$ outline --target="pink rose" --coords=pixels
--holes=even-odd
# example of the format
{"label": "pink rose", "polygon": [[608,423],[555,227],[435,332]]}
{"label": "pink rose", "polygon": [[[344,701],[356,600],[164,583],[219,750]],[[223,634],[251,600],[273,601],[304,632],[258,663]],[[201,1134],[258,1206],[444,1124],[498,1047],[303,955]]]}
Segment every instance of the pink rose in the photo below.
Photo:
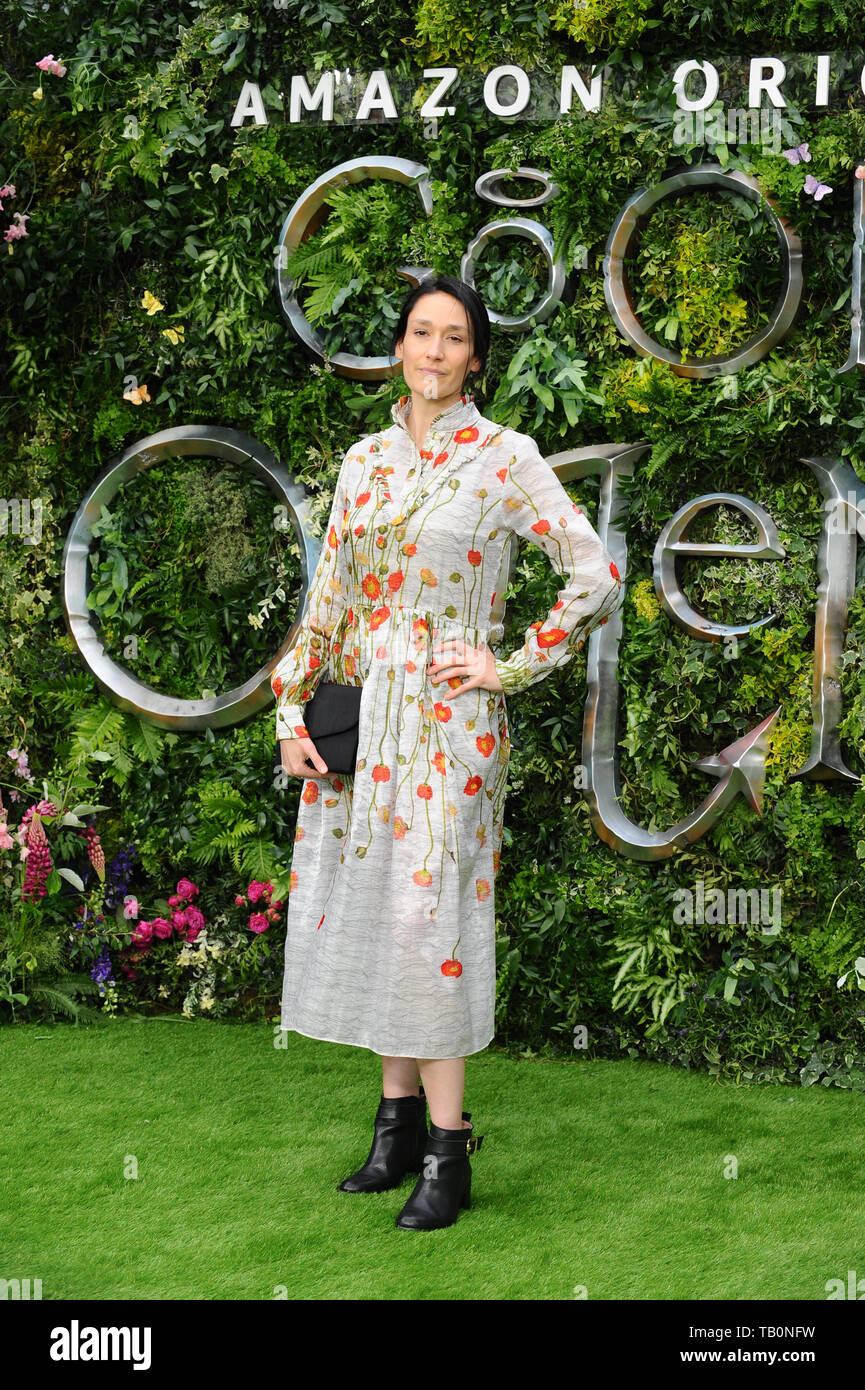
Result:
{"label": "pink rose", "polygon": [[190,899],[199,892],[196,885],[184,877],[177,883],[176,890],[178,897],[182,900]]}
{"label": "pink rose", "polygon": [[163,918],[158,918],[153,920],[152,927],[154,934],[161,939],[167,939],[171,934],[173,929],[172,924]]}
{"label": "pink rose", "polygon": [[149,943],[151,939],[153,928],[151,923],[142,920],[138,922],[136,927],[132,934],[131,940],[137,944]]}
{"label": "pink rose", "polygon": [[245,906],[247,902],[246,898],[241,895],[236,895],[234,901],[235,905],[240,906]]}
{"label": "pink rose", "polygon": [[187,925],[187,912],[185,911],[175,911],[172,915],[172,924],[179,930],[184,929]]}
{"label": "pink rose", "polygon": [[194,942],[202,929],[200,925],[189,926],[186,932],[185,940],[189,943]]}
{"label": "pink rose", "polygon": [[267,916],[263,913],[250,915],[249,924],[249,929],[254,932],[260,933],[267,929],[268,923]]}
{"label": "pink rose", "polygon": [[255,903],[259,901],[265,889],[265,885],[258,881],[253,880],[248,887],[247,894],[250,902]]}
{"label": "pink rose", "polygon": [[175,895],[171,895],[168,899],[168,905],[172,907],[176,907],[180,904],[180,899]]}
{"label": "pink rose", "polygon": [[186,923],[187,927],[195,928],[197,932],[205,925],[205,920],[204,916],[200,910],[192,906],[186,908],[185,913]]}

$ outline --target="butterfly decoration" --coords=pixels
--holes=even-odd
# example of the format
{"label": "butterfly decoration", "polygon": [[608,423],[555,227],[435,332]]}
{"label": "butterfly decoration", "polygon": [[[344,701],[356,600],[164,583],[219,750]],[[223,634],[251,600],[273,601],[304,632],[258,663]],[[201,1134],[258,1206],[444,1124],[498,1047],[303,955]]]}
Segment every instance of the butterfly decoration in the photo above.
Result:
{"label": "butterfly decoration", "polygon": [[821,182],[810,173],[806,175],[805,182],[803,187],[805,192],[814,196],[815,201],[819,201],[827,194],[833,191],[832,187]]}
{"label": "butterfly decoration", "polygon": [[162,331],[162,335],[167,337],[171,343],[175,345],[180,341],[184,341],[184,325],[178,325],[175,327],[169,327]]}
{"label": "butterfly decoration", "polygon": [[134,404],[139,405],[146,401],[150,403],[151,399],[146,383],[138,387],[134,387],[123,393],[123,399],[127,400]]}
{"label": "butterfly decoration", "polygon": [[808,142],[804,142],[798,146],[781,152],[783,156],[789,161],[791,165],[795,165],[801,162],[810,162],[812,157],[809,151]]}
{"label": "butterfly decoration", "polygon": [[147,310],[148,314],[152,315],[165,307],[150,291],[145,291],[140,306]]}

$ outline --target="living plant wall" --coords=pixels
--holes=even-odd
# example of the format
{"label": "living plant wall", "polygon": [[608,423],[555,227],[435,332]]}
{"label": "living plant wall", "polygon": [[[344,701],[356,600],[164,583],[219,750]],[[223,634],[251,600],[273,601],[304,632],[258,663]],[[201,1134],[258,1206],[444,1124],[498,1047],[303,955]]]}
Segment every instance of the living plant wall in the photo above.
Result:
{"label": "living plant wall", "polygon": [[[645,442],[626,492],[627,571],[617,669],[620,714],[615,746],[621,810],[650,833],[677,823],[707,796],[707,760],[778,711],[762,750],[760,807],[740,793],[696,839],[655,860],[623,855],[598,835],[580,776],[588,653],[509,701],[514,742],[504,850],[497,888],[499,1043],[559,1057],[641,1055],[737,1077],[865,1087],[863,756],[865,611],[858,586],[845,613],[837,729],[850,777],[796,777],[810,750],[823,495],[806,456],[840,461],[862,479],[865,397],[859,369],[843,371],[851,340],[856,170],[865,157],[860,8],[856,3],[589,3],[477,5],[458,0],[392,4],[275,0],[273,4],[3,0],[0,86],[1,486],[6,524],[0,547],[0,1013],[8,1021],[167,1011],[229,1019],[275,1018],[281,982],[285,900],[299,785],[275,772],[273,705],[228,728],[167,729],[120,708],[98,684],[71,637],[62,606],[64,541],[83,496],[110,462],[139,441],[173,426],[203,423],[241,431],[271,450],[305,488],[320,527],[343,453],[360,435],[388,424],[401,377],[360,380],[333,369],[337,353],[386,355],[408,265],[460,274],[466,249],[484,221],[523,214],[483,202],[474,185],[489,170],[539,169],[557,194],[536,211],[567,270],[567,290],[553,313],[517,334],[495,327],[486,375],[472,388],[483,414],[531,434],[547,456],[588,445]],[[267,484],[225,459],[165,457],[124,484],[92,528],[87,610],[106,652],[154,690],[181,700],[207,698],[246,679],[275,654],[293,620],[300,592],[300,553],[293,531],[277,525]],[[661,529],[687,500],[713,491],[746,496],[770,514],[784,555],[770,562],[733,555],[679,560],[681,587],[706,621],[746,627],[737,643],[703,640],[670,619],[653,584],[653,553]],[[603,283],[609,228],[632,194],[706,162],[758,180],[762,201],[723,186],[663,200],[643,222],[625,265],[635,314],[674,360],[638,354],[613,320]],[[414,187],[376,178],[331,189],[324,219],[282,265],[274,252],[289,208],[323,173],[346,160],[386,156],[427,168],[433,205],[424,213]],[[538,241],[500,236],[477,256],[473,278],[490,311],[526,315],[547,289],[548,265]],[[765,199],[802,241],[803,292],[794,322],[768,352],[734,372],[687,376],[675,364],[733,355],[770,317],[787,272]],[[379,72],[402,94],[396,115],[290,117],[290,79]],[[780,129],[737,124],[751,57],[779,54],[803,80]],[[521,549],[512,577],[505,651],[554,600],[557,579],[540,550]],[[698,122],[675,104],[672,75],[686,59],[719,61],[733,76]],[[521,67],[545,99],[507,117],[477,98],[498,65]],[[744,544],[754,530],[736,507],[719,504],[694,520],[691,542]],[[317,362],[297,343],[279,303],[278,278],[287,272],[325,351]],[[604,72],[603,101],[559,111],[548,99],[569,65],[589,84],[594,64]],[[682,911],[681,902],[725,898],[731,889],[763,892],[771,919]],[[425,119],[422,104],[446,66],[458,70],[451,114]],[[833,55],[830,94],[815,102],[817,54]],[[598,477],[567,485],[597,519]],[[525,198],[526,179],[504,177],[501,191]]]}

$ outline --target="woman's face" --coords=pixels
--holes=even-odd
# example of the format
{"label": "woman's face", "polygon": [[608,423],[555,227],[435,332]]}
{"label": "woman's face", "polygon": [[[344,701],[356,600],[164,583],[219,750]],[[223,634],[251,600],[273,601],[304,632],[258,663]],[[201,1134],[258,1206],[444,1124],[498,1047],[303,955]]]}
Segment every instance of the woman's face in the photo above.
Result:
{"label": "woman's face", "polygon": [[433,292],[420,296],[408,316],[405,337],[396,344],[396,355],[401,361],[406,383],[412,392],[439,402],[443,408],[457,400],[462,394],[466,373],[480,368],[480,359],[471,353],[470,324],[464,304],[446,292]]}

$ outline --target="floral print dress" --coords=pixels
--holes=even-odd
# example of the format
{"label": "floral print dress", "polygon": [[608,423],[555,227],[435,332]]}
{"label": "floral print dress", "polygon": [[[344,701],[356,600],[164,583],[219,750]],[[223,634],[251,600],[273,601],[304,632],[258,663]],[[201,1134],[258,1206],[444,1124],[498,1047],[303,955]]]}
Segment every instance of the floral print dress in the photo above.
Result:
{"label": "floral print dress", "polygon": [[[277,738],[304,737],[303,708],[322,678],[363,686],[356,773],[303,783],[296,830],[287,918],[281,1029],[369,1049],[381,1055],[453,1059],[483,1050],[494,1038],[495,952],[494,883],[499,864],[510,743],[505,695],[521,691],[564,663],[621,603],[621,579],[608,551],[528,436],[494,424],[465,395],[435,416],[420,450],[407,430],[409,396],[392,405],[393,425],[358,442],[344,455],[325,537],[297,639],[272,672]],[[506,659],[495,656],[503,692],[476,688],[443,702],[447,682],[431,683],[426,673],[433,646],[452,637],[495,649],[501,637],[507,549],[519,535],[544,550],[564,583],[550,613],[530,626],[522,646]]]}

